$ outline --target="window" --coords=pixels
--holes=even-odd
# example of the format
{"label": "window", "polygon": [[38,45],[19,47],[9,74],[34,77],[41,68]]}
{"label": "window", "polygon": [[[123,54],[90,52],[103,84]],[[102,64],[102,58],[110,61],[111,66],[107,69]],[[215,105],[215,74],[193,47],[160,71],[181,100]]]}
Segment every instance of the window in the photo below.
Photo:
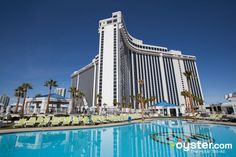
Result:
{"label": "window", "polygon": [[107,25],[108,24],[112,23],[112,20],[108,20],[110,21],[107,21]]}

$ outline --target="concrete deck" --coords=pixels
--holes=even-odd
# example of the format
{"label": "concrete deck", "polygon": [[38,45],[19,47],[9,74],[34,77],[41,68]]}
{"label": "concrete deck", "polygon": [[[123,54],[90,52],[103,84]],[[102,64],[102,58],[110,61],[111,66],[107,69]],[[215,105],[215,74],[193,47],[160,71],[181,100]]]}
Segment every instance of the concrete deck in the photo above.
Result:
{"label": "concrete deck", "polygon": [[[81,129],[96,128],[109,127],[114,126],[127,125],[131,124],[140,123],[143,121],[141,120],[134,120],[130,122],[111,123],[107,124],[93,125],[87,125],[71,126],[67,126],[49,127],[40,127],[24,128],[6,129],[4,129],[0,130],[0,134],[16,133],[23,132],[28,132],[41,131],[45,131],[62,130],[70,130]],[[213,121],[201,120],[195,120],[197,121],[192,121],[193,123],[210,124],[216,124],[232,126],[236,126],[236,123],[228,122]],[[145,119],[144,123],[145,122],[148,122],[154,120],[161,120],[174,119],[185,120],[189,120],[191,121],[193,119],[175,118],[153,118],[151,119]]]}

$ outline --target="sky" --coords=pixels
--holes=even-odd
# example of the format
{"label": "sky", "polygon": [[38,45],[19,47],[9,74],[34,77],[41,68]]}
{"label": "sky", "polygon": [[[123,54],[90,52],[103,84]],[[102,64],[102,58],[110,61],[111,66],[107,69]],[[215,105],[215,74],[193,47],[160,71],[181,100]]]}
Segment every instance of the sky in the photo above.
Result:
{"label": "sky", "polygon": [[6,94],[12,98],[11,102],[15,102],[14,95],[14,89],[23,83],[28,82],[33,85],[33,90],[29,90],[29,97],[39,93],[46,94],[49,90],[43,86],[45,80],[53,79],[57,81],[60,87],[69,88],[71,83],[70,76],[73,72],[88,64],[98,52],[98,22],[99,20],[111,17],[112,12],[119,11],[123,13],[128,31],[133,36],[144,41],[144,43],[167,47],[169,49],[180,50],[183,54],[195,55],[197,58],[197,62],[202,88],[206,103],[212,103],[223,102],[225,94],[236,91],[236,26],[236,1],[232,0],[153,0],[90,0],[21,0],[0,0],[0,95]]}

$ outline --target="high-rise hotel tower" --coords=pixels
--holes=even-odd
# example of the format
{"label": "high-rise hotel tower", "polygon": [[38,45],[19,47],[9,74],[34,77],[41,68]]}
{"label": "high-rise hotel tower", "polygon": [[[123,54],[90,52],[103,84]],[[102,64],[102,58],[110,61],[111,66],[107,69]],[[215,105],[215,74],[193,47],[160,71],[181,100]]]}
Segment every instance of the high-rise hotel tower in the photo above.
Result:
{"label": "high-rise hotel tower", "polygon": [[[96,106],[96,95],[100,94],[102,97],[100,104],[106,104],[109,106],[113,106],[114,99],[118,102],[122,102],[122,98],[136,95],[141,92],[137,80],[143,80],[144,82],[142,92],[146,98],[155,97],[157,102],[166,101],[177,105],[184,106],[185,102],[184,97],[180,95],[182,91],[190,89],[193,94],[199,97],[203,98],[195,56],[183,55],[181,51],[171,50],[165,47],[144,44],[142,40],[137,39],[131,36],[128,32],[121,12],[113,12],[111,18],[104,19],[99,21],[99,54],[95,57],[91,63],[79,70],[74,72],[71,76],[72,78],[72,85],[78,88],[84,92],[89,106]],[[193,75],[188,84],[186,78],[183,73],[186,71],[192,71]],[[138,108],[137,102],[131,97],[131,101],[133,105],[133,108]]]}

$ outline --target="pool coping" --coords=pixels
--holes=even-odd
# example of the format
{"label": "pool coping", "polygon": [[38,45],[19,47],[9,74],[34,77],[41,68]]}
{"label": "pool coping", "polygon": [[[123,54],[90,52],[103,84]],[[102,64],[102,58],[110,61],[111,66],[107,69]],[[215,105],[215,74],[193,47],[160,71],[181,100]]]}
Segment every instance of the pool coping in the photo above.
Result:
{"label": "pool coping", "polygon": [[148,122],[154,120],[152,119],[145,119],[145,121],[139,120],[134,120],[130,122],[126,121],[127,122],[120,122],[104,124],[96,125],[84,125],[70,126],[66,126],[48,127],[38,127],[26,128],[22,128],[4,129],[0,130],[0,135],[3,134],[19,133],[24,132],[28,132],[45,131],[50,131],[65,130],[69,130],[84,129],[101,128],[117,126],[120,126],[134,124],[144,122]]}
{"label": "pool coping", "polygon": [[71,130],[84,129],[101,128],[107,127],[120,126],[134,124],[144,122],[142,123],[149,122],[155,120],[172,119],[189,120],[196,124],[197,123],[210,124],[214,124],[232,126],[236,126],[236,123],[229,122],[213,121],[203,120],[199,120],[193,121],[193,119],[179,118],[173,118],[169,117],[171,118],[155,118],[145,119],[144,121],[140,120],[134,120],[130,122],[124,122],[112,123],[96,125],[85,125],[71,126],[67,126],[49,127],[41,127],[23,128],[5,129],[0,130],[0,135],[3,134],[19,133],[24,132],[28,132],[45,131],[49,131],[66,130]]}

